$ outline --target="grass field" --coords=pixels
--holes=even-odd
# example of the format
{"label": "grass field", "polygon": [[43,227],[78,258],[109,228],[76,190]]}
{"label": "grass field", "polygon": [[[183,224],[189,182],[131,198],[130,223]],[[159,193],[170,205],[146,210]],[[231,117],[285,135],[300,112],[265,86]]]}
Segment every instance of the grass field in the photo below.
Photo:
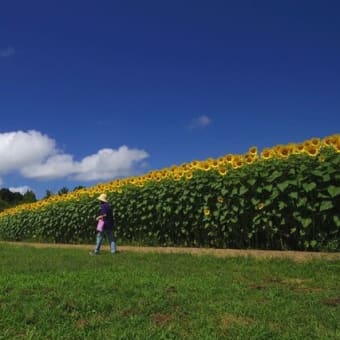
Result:
{"label": "grass field", "polygon": [[39,249],[31,247],[0,245],[0,339],[241,339],[340,339],[340,261],[315,260],[308,262],[298,263],[285,259],[259,260],[248,258],[217,258],[210,256],[203,256],[179,254],[143,254],[122,252],[113,256],[104,251],[101,256],[91,257],[86,250],[74,249]]}

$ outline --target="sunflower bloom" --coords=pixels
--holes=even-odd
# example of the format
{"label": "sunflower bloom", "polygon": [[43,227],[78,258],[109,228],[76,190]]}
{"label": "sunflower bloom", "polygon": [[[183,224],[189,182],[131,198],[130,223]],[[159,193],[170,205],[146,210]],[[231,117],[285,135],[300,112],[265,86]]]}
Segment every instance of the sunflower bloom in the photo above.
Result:
{"label": "sunflower bloom", "polygon": [[315,147],[320,147],[321,143],[321,142],[320,138],[313,138],[309,140],[310,144],[314,146]]}
{"label": "sunflower bloom", "polygon": [[199,161],[195,160],[194,160],[189,164],[191,164],[191,168],[194,169],[199,169]]}
{"label": "sunflower bloom", "polygon": [[253,154],[246,154],[244,158],[245,158],[245,162],[250,165],[251,164],[252,164],[257,160],[257,156]]}
{"label": "sunflower bloom", "polygon": [[269,159],[273,157],[273,153],[271,149],[267,148],[265,148],[261,153],[261,159],[265,159],[265,160]]}
{"label": "sunflower bloom", "polygon": [[224,157],[225,161],[230,164],[232,164],[232,163],[234,159],[234,155],[230,154],[229,154],[225,156]]}
{"label": "sunflower bloom", "polygon": [[282,158],[286,158],[290,155],[290,151],[288,147],[286,146],[281,146],[278,150],[277,152],[278,156]]}
{"label": "sunflower bloom", "polygon": [[240,168],[244,163],[243,159],[240,157],[235,157],[233,161],[232,166],[235,169]]}
{"label": "sunflower bloom", "polygon": [[338,153],[340,152],[340,140],[338,140],[336,144],[334,146],[335,151]]}
{"label": "sunflower bloom", "polygon": [[205,216],[209,216],[210,214],[210,209],[208,208],[204,208],[204,214]]}
{"label": "sunflower bloom", "polygon": [[200,169],[204,171],[208,171],[211,170],[211,167],[209,162],[207,161],[203,161],[205,162],[201,162],[200,167]]}
{"label": "sunflower bloom", "polygon": [[264,203],[260,203],[257,205],[257,209],[260,210],[262,210],[264,207],[265,206]]}
{"label": "sunflower bloom", "polygon": [[248,152],[248,154],[255,155],[257,155],[258,151],[257,147],[254,146],[250,148]]}
{"label": "sunflower bloom", "polygon": [[217,198],[217,202],[219,203],[223,203],[224,201],[223,197],[222,196],[218,196]]}
{"label": "sunflower bloom", "polygon": [[188,180],[192,179],[193,175],[191,171],[187,171],[185,174],[185,178]]}
{"label": "sunflower bloom", "polygon": [[306,153],[307,151],[308,155],[315,157],[317,154],[318,156],[319,150],[319,148],[314,146],[315,145],[309,144],[308,148],[307,146],[306,149]]}
{"label": "sunflower bloom", "polygon": [[328,136],[326,137],[322,140],[322,142],[323,146],[327,147],[332,146],[333,142],[332,137],[334,136]]}
{"label": "sunflower bloom", "polygon": [[218,171],[221,176],[225,176],[227,173],[227,168],[224,166],[219,166]]}
{"label": "sunflower bloom", "polygon": [[219,165],[219,164],[218,160],[214,159],[212,160],[210,160],[209,163],[211,167],[211,168],[216,169]]}
{"label": "sunflower bloom", "polygon": [[218,164],[220,165],[224,165],[226,161],[225,161],[224,157],[219,157],[217,160]]}

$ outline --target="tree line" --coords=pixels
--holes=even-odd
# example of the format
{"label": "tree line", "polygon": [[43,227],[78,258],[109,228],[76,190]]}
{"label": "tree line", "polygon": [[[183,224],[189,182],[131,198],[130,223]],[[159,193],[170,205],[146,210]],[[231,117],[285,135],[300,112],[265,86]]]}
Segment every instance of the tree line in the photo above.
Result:
{"label": "tree line", "polygon": [[[22,204],[29,203],[33,203],[37,201],[36,195],[33,191],[29,190],[23,194],[19,192],[13,192],[7,188],[0,188],[0,212],[6,209]],[[63,195],[68,193],[69,189],[67,187],[63,187],[57,191],[56,195]],[[45,199],[55,194],[50,190],[46,190],[45,196],[42,198]],[[77,186],[72,190],[75,191],[85,187],[83,186]]]}
{"label": "tree line", "polygon": [[37,201],[36,195],[33,191],[29,190],[22,194],[19,192],[13,192],[7,188],[4,188],[0,189],[0,211],[2,211],[8,208],[16,206],[25,203],[32,203]]}

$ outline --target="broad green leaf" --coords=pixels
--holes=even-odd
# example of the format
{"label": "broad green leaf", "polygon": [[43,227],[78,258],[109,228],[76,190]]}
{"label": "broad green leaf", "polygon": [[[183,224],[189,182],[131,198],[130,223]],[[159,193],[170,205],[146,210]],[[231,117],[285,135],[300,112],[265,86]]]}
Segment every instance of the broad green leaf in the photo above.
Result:
{"label": "broad green leaf", "polygon": [[340,227],[340,220],[339,216],[335,215],[333,216],[333,220],[336,226],[339,227]]}
{"label": "broad green leaf", "polygon": [[286,182],[278,183],[277,186],[281,192],[284,192],[287,188],[289,186],[289,182],[288,181],[284,181]]}
{"label": "broad green leaf", "polygon": [[239,194],[242,196],[243,195],[247,192],[248,192],[248,188],[244,186],[241,186],[239,190]]}
{"label": "broad green leaf", "polygon": [[271,184],[269,185],[267,185],[263,187],[264,189],[265,190],[269,192],[272,192],[273,188],[273,185]]}
{"label": "broad green leaf", "polygon": [[313,190],[317,187],[316,183],[312,182],[310,183],[303,183],[302,185],[303,189],[307,192],[309,192]]}
{"label": "broad green leaf", "polygon": [[310,240],[310,245],[313,249],[314,248],[317,246],[318,242],[316,240],[312,240],[311,242]]}
{"label": "broad green leaf", "polygon": [[332,201],[327,200],[326,202],[326,200],[322,202],[320,206],[320,212],[323,211],[328,210],[333,208],[333,206],[334,206]]}
{"label": "broad green leaf", "polygon": [[278,205],[279,209],[281,210],[287,207],[287,204],[285,202],[281,201],[280,201]]}
{"label": "broad green leaf", "polygon": [[248,178],[247,182],[250,186],[254,186],[255,182],[256,184],[256,179],[251,179],[253,178],[249,179]]}
{"label": "broad green leaf", "polygon": [[310,218],[306,218],[302,220],[302,224],[304,228],[306,228],[312,223],[312,219]]}
{"label": "broad green leaf", "polygon": [[289,197],[294,199],[298,199],[298,193],[296,192],[290,192],[288,195]]}
{"label": "broad green leaf", "polygon": [[333,185],[329,186],[327,190],[331,197],[333,198],[339,195],[340,195],[340,187],[337,187]]}
{"label": "broad green leaf", "polygon": [[273,182],[277,180],[278,178],[282,176],[282,172],[278,171],[274,171],[269,177],[268,180],[269,182]]}

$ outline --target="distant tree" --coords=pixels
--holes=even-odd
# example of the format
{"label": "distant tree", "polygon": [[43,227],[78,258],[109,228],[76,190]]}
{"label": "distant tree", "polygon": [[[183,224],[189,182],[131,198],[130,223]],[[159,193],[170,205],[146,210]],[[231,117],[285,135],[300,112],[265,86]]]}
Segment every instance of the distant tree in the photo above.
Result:
{"label": "distant tree", "polygon": [[81,186],[78,186],[74,187],[73,191],[75,191],[80,190],[85,188],[86,187],[79,185]]}
{"label": "distant tree", "polygon": [[45,197],[44,195],[43,199],[46,199],[52,196],[53,194],[54,193],[50,190],[46,190]]}
{"label": "distant tree", "polygon": [[27,190],[23,196],[23,201],[26,203],[32,203],[37,201],[37,200],[36,196],[34,192],[30,190],[28,190],[28,192]]}
{"label": "distant tree", "polygon": [[5,201],[1,199],[0,200],[0,212],[10,207],[8,203]]}
{"label": "distant tree", "polygon": [[70,190],[66,187],[63,187],[58,191],[58,195],[64,195],[68,193],[69,191]]}
{"label": "distant tree", "polygon": [[0,211],[2,211],[8,208],[16,206],[20,204],[36,202],[37,200],[35,195],[33,191],[29,190],[24,194],[19,193],[21,192],[13,192],[7,188],[1,188],[0,191]]}
{"label": "distant tree", "polygon": [[22,202],[23,198],[22,194],[18,192],[13,192],[11,191],[7,188],[2,188],[0,191],[0,199],[1,199],[6,202],[11,206],[17,205],[18,204]]}

